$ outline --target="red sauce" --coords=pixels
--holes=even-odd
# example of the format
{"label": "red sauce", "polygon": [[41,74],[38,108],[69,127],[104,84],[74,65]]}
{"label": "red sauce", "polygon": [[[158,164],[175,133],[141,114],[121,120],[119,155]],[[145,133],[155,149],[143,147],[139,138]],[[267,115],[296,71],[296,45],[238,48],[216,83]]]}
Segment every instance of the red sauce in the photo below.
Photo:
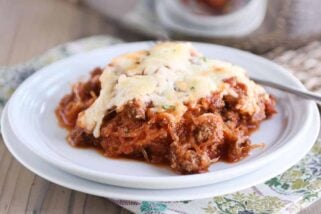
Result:
{"label": "red sauce", "polygon": [[256,129],[262,121],[275,113],[275,105],[273,97],[268,102],[262,98],[258,104],[262,110],[251,116],[242,114],[235,107],[247,90],[245,85],[237,82],[235,78],[225,80],[239,94],[238,98],[226,96],[222,98],[217,94],[213,93],[210,97],[200,99],[195,107],[186,104],[187,109],[180,121],[173,126],[171,122],[171,110],[163,112],[151,112],[152,104],[146,104],[138,100],[132,100],[122,107],[122,111],[109,114],[104,118],[99,138],[95,138],[92,134],[87,132],[77,125],[76,121],[79,113],[89,107],[99,95],[100,88],[99,77],[102,71],[96,68],[87,82],[81,82],[74,85],[73,91],[62,99],[56,110],[56,114],[60,124],[68,130],[68,142],[72,145],[79,148],[94,148],[109,158],[123,158],[147,162],[159,166],[165,165],[182,174],[189,174],[206,172],[212,163],[219,161],[233,163],[241,160],[247,156],[253,147],[249,139],[250,134]]}

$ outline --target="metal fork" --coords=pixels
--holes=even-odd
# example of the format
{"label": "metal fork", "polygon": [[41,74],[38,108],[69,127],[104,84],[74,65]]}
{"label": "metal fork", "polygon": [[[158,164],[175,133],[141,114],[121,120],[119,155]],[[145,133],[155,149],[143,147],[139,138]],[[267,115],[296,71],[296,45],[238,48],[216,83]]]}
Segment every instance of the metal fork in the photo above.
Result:
{"label": "metal fork", "polygon": [[298,96],[303,98],[313,100],[320,104],[321,104],[321,94],[311,92],[306,90],[300,89],[295,88],[283,85],[277,83],[259,79],[251,77],[249,78],[251,79],[257,83],[263,85],[273,88],[279,89]]}

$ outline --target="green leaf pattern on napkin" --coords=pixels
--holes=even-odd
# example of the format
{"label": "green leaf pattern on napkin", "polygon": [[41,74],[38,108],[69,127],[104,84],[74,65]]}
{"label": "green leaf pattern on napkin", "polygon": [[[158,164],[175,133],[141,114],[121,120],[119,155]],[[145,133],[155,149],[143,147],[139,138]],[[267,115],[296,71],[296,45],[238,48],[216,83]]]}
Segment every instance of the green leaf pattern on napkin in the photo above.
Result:
{"label": "green leaf pattern on napkin", "polygon": [[204,212],[210,214],[218,213],[221,214],[243,214],[266,213],[273,213],[279,211],[283,207],[285,203],[277,197],[269,196],[263,196],[256,193],[247,193],[237,192],[237,193],[224,196],[214,197],[212,201],[209,202],[207,207],[204,208]]}
{"label": "green leaf pattern on napkin", "polygon": [[305,158],[300,161],[300,163],[294,166],[282,174],[265,182],[266,186],[267,185],[276,192],[283,195],[290,195],[299,194],[303,196],[303,201],[310,202],[318,198],[318,194],[321,189],[321,147],[317,143],[313,148],[310,153],[305,156]]}

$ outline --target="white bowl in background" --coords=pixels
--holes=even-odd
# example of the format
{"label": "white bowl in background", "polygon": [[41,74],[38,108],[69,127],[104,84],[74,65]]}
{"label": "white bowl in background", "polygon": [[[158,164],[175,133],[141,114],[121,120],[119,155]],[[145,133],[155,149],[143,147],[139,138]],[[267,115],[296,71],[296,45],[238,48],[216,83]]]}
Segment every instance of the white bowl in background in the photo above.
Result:
{"label": "white bowl in background", "polygon": [[183,5],[182,1],[178,0],[164,0],[164,4],[166,5],[166,8],[170,10],[182,19],[183,19],[188,23],[195,25],[203,26],[207,27],[212,26],[221,26],[228,25],[232,24],[249,16],[255,15],[255,12],[259,5],[260,5],[266,0],[250,0],[242,7],[228,13],[219,15],[199,15],[194,13],[187,8],[187,6]]}
{"label": "white bowl in background", "polygon": [[266,0],[251,1],[242,8],[229,14],[217,16],[207,16],[197,15],[192,13],[182,6],[178,6],[177,1],[167,0],[162,1],[157,1],[156,7],[156,11],[160,21],[163,26],[173,32],[177,32],[199,37],[239,37],[250,34],[258,28],[262,23],[266,14],[267,2]]}

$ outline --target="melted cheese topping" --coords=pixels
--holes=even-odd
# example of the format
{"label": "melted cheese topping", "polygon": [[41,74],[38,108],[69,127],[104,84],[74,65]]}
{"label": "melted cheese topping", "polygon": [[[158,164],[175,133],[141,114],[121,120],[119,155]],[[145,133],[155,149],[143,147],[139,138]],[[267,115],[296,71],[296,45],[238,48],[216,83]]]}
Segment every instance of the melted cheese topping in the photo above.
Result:
{"label": "melted cheese topping", "polygon": [[201,98],[209,96],[214,92],[218,92],[222,96],[227,95],[238,96],[236,92],[226,83],[222,80],[232,77],[236,77],[237,81],[247,85],[247,95],[242,105],[236,107],[241,111],[251,115],[258,111],[259,107],[257,101],[258,96],[263,94],[268,98],[263,88],[257,85],[246,76],[245,70],[239,67],[223,61],[208,59],[194,49],[190,43],[174,42],[165,42],[157,44],[148,51],[140,51],[123,55],[113,59],[109,65],[105,68],[103,73],[100,78],[101,84],[101,89],[100,94],[94,103],[79,116],[78,121],[78,125],[93,133],[95,137],[99,137],[101,124],[106,113],[113,109],[120,111],[122,106],[131,100],[138,99],[144,102],[152,102],[154,111],[165,111],[170,107],[174,107],[174,116],[178,119],[183,115],[186,110],[184,103],[188,102],[194,104]]}

